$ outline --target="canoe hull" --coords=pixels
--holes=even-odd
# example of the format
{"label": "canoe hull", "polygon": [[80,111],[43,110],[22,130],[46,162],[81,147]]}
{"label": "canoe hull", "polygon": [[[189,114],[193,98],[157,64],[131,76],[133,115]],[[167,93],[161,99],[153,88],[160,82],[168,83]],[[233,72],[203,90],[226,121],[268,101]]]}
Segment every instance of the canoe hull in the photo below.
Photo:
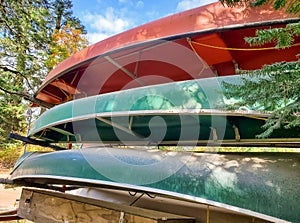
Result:
{"label": "canoe hull", "polygon": [[145,145],[240,145],[265,145],[270,146],[278,144],[292,143],[299,144],[300,140],[300,128],[277,129],[266,139],[260,139],[256,137],[264,131],[263,126],[269,114],[258,111],[241,110],[237,111],[229,111],[223,110],[229,105],[224,98],[224,89],[222,85],[223,81],[236,84],[242,80],[236,76],[185,81],[140,88],[88,97],[59,105],[47,111],[35,122],[30,132],[29,136],[36,139],[52,142],[102,142],[106,144]]}
{"label": "canoe hull", "polygon": [[77,185],[114,187],[150,191],[166,194],[175,193],[179,195],[210,200],[250,210],[286,220],[295,222],[299,222],[300,200],[300,193],[298,189],[300,165],[299,160],[299,154],[264,153],[234,154],[207,154],[164,152],[158,151],[103,148],[87,149],[57,152],[42,154],[32,154],[19,163],[14,170],[11,177],[15,182],[21,181],[58,184],[73,184]]}
{"label": "canoe hull", "polygon": [[289,23],[299,21],[297,15],[286,13],[284,9],[275,11],[270,4],[255,8],[247,7],[225,7],[219,2],[211,4],[166,17],[121,33],[86,48],[67,59],[53,69],[49,74],[37,93],[36,98],[45,102],[50,106],[78,98],[79,95],[94,95],[143,86],[178,81],[217,76],[224,76],[236,74],[236,67],[245,70],[252,70],[261,68],[265,64],[269,64],[282,61],[295,61],[299,52],[299,38],[295,39],[294,46],[280,50],[276,49],[273,44],[266,44],[262,46],[252,47],[244,42],[244,38],[254,36],[257,29],[281,27]]}

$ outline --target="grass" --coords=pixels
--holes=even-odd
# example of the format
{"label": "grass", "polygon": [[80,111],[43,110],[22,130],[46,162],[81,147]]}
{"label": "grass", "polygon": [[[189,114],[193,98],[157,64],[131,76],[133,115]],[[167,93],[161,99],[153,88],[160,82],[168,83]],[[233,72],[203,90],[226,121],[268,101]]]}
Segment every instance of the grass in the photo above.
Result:
{"label": "grass", "polygon": [[184,151],[203,152],[210,152],[214,153],[223,152],[285,152],[283,153],[289,152],[296,153],[300,152],[300,148],[290,148],[270,147],[215,147],[195,146],[191,147],[185,146],[160,146],[159,149],[162,150],[180,151]]}
{"label": "grass", "polygon": [[22,153],[22,144],[18,143],[14,144],[13,143],[11,144],[6,144],[1,146],[0,153],[0,168],[3,169],[8,169],[12,168],[17,159],[19,158]]}
{"label": "grass", "polygon": [[[0,169],[9,169],[13,168],[14,165],[19,157],[23,154],[24,150],[24,146],[23,143],[8,143],[0,146]],[[26,147],[26,151],[28,152],[41,151],[52,151],[51,149],[43,147],[31,145],[27,145]]]}

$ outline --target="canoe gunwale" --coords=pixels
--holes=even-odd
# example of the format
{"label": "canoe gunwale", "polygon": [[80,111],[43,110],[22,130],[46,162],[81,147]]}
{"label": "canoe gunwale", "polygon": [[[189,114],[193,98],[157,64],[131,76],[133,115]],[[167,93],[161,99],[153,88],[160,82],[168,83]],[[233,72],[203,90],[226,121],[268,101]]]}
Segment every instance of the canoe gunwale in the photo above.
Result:
{"label": "canoe gunwale", "polygon": [[[181,140],[180,142],[176,141],[163,141],[159,143],[159,145],[155,142],[152,143],[148,141],[126,141],[126,145],[134,146],[175,146],[173,145],[180,146],[209,146],[216,147],[220,146],[225,147],[255,147],[259,146],[260,147],[275,147],[296,148],[300,148],[300,138],[270,138],[272,139],[266,138],[268,139],[249,139],[233,140],[235,139],[230,140],[224,139],[226,140],[194,140],[196,141]],[[124,144],[119,141],[105,141],[102,146],[123,146]],[[64,141],[54,142],[57,143],[95,143],[95,141],[90,141],[77,139],[77,141],[70,141],[68,142]]]}
{"label": "canoe gunwale", "polygon": [[217,116],[230,116],[239,117],[262,118],[266,118],[270,116],[270,113],[260,111],[248,110],[239,110],[229,111],[214,109],[175,109],[173,110],[144,110],[126,111],[104,112],[73,117],[50,123],[50,124],[46,125],[42,128],[36,130],[30,131],[29,135],[33,135],[48,128],[51,128],[58,125],[67,123],[71,122],[82,121],[90,119],[97,119],[97,117],[105,118],[112,117],[131,117],[144,116],[159,115],[163,115],[194,116],[202,116],[206,115]]}
{"label": "canoe gunwale", "polygon": [[[67,141],[58,141],[58,143],[95,143],[95,141],[87,140],[88,139],[82,140],[80,135],[72,132],[66,132],[68,131],[55,127],[59,125],[69,123],[74,123],[93,119],[102,122],[106,119],[113,128],[117,128],[121,127],[122,132],[125,129],[132,134],[136,134],[131,129],[130,122],[131,124],[135,117],[159,116],[163,117],[174,116],[184,117],[185,116],[195,116],[199,117],[204,116],[208,116],[212,117],[217,116],[227,118],[236,117],[240,117],[252,119],[264,120],[268,118],[271,113],[251,110],[243,110],[227,111],[215,109],[175,109],[173,110],[141,110],[127,111],[105,112],[77,116],[53,122],[43,126],[40,128],[32,129],[29,134],[29,138],[36,138],[45,141],[50,141],[50,139],[39,136],[40,133],[48,129],[59,133],[63,135],[67,136]],[[274,147],[300,147],[300,137],[290,138],[277,138],[245,138],[221,139],[189,140],[189,139],[177,141],[172,140],[159,142],[159,145],[164,146],[168,146],[172,145],[183,146],[237,146],[244,147],[251,146]],[[136,146],[150,146],[156,143],[141,139],[136,141],[129,140],[125,143]],[[121,117],[127,117],[130,119],[129,126],[119,125],[118,123],[105,118],[119,118]],[[122,142],[118,141],[105,140],[101,143],[104,145],[122,145]],[[69,135],[75,137],[76,141],[68,139]]]}

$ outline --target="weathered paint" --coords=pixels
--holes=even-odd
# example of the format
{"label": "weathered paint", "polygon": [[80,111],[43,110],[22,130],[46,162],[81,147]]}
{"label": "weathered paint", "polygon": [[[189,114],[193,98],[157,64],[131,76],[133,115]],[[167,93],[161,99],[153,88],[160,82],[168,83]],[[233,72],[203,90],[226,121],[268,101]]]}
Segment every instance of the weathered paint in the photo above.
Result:
{"label": "weathered paint", "polygon": [[39,99],[53,105],[77,98],[76,94],[80,92],[85,95],[93,95],[115,91],[127,88],[132,88],[141,86],[139,82],[135,83],[135,79],[141,79],[144,85],[148,85],[199,78],[210,77],[216,75],[223,76],[236,74],[236,65],[241,69],[259,69],[262,65],[282,61],[290,61],[297,60],[297,56],[300,47],[298,38],[293,42],[297,45],[281,50],[275,49],[271,43],[256,47],[257,51],[244,42],[244,37],[254,36],[257,29],[276,27],[300,20],[297,15],[286,13],[284,9],[274,11],[271,5],[266,5],[256,8],[239,6],[235,7],[225,7],[218,2],[176,14],[140,26],[111,37],[90,46],[75,54],[58,65],[49,73],[36,96]]}
{"label": "weathered paint", "polygon": [[300,192],[299,188],[300,182],[300,154],[290,153],[252,153],[230,154],[185,153],[177,152],[165,152],[149,150],[139,150],[104,148],[87,149],[55,152],[49,153],[34,153],[22,160],[13,171],[11,178],[17,182],[24,180],[35,182],[93,185],[123,186],[130,189],[140,185],[146,190],[161,189],[163,193],[174,192],[195,197],[207,199],[239,207],[294,222],[300,222]]}
{"label": "weathered paint", "polygon": [[224,99],[222,81],[237,83],[241,80],[238,76],[223,77],[184,81],[127,90],[93,96],[68,102],[50,109],[37,119],[30,131],[29,136],[38,139],[55,142],[101,142],[112,144],[119,144],[123,142],[127,144],[150,145],[167,144],[171,145],[184,144],[194,145],[200,142],[205,144],[209,140],[221,142],[223,140],[231,140],[231,143],[242,144],[249,140],[259,142],[275,139],[284,142],[291,141],[296,142],[300,137],[299,128],[281,129],[274,130],[268,139],[259,139],[255,137],[265,131],[262,127],[268,114],[257,111],[256,112],[244,110],[238,111],[231,111],[219,110],[229,104]]}

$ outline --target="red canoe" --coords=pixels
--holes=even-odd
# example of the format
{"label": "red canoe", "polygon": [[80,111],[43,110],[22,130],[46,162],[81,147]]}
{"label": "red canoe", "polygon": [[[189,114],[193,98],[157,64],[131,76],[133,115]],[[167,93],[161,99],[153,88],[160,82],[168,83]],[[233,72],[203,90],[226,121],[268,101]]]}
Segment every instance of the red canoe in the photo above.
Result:
{"label": "red canoe", "polygon": [[249,8],[240,7],[228,8],[219,3],[215,3],[169,16],[140,26],[111,37],[88,47],[62,62],[49,73],[36,95],[36,98],[52,105],[59,104],[72,99],[131,88],[174,81],[178,81],[215,76],[220,76],[236,74],[237,69],[251,70],[261,68],[262,65],[282,61],[296,61],[296,56],[300,51],[300,38],[297,38],[292,47],[279,50],[274,48],[274,44],[267,44],[257,47],[251,47],[245,43],[244,37],[254,36],[256,30],[273,27],[279,27],[292,22],[299,21],[299,17],[279,10],[274,11],[270,6],[255,8]]}

